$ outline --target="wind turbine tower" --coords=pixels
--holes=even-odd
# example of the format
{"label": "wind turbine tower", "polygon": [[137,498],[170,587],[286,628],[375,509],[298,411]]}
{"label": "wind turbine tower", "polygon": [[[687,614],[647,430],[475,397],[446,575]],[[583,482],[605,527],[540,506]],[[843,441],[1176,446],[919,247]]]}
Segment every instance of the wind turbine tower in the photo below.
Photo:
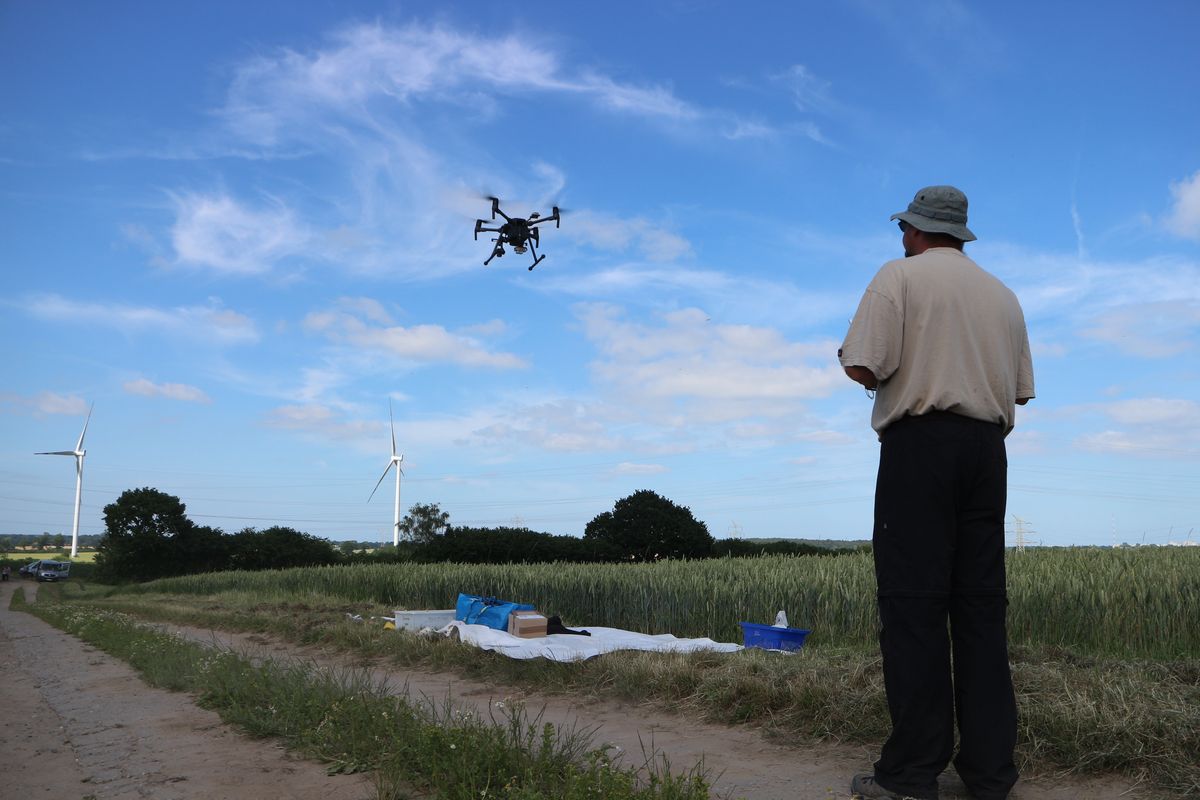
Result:
{"label": "wind turbine tower", "polygon": [[394,506],[393,545],[398,547],[400,527],[400,501],[403,454],[397,454],[394,426],[391,404],[389,399],[389,420],[391,431],[391,459],[368,499],[368,503],[382,483],[391,467],[396,466]]}
{"label": "wind turbine tower", "polygon": [[35,454],[71,456],[75,457],[76,477],[76,485],[74,507],[72,545],[70,555],[72,559],[77,556],[83,467],[83,460],[86,452],[83,448],[84,439],[94,404],[89,409],[83,428],[75,449],[71,451],[60,451],[40,452]]}

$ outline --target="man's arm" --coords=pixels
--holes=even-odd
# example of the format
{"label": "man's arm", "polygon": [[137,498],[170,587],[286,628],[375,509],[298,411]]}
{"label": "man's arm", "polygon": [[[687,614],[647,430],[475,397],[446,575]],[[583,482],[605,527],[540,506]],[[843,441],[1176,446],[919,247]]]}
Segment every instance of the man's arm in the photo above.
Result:
{"label": "man's arm", "polygon": [[869,368],[857,365],[844,366],[844,371],[849,378],[862,385],[869,390],[875,390],[878,385],[878,381],[875,375]]}

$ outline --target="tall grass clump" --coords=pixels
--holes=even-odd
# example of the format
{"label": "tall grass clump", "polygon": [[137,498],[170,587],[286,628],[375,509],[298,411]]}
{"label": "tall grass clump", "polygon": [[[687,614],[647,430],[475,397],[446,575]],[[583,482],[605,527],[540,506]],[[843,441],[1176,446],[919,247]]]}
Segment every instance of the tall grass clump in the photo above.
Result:
{"label": "tall grass clump", "polygon": [[[337,600],[411,609],[453,607],[459,591],[529,602],[576,625],[593,625],[740,641],[739,621],[770,623],[778,610],[785,609],[793,626],[813,629],[812,645],[873,646],[877,631],[874,578],[870,553],[854,553],[838,556],[774,556],[633,564],[532,564],[474,565],[448,564],[361,564],[261,572],[225,572],[166,579],[113,591],[209,595],[236,593],[275,603]],[[1010,638],[1015,645],[1046,645],[1137,657],[1164,658],[1196,656],[1200,646],[1200,548],[1033,548],[1008,554]]]}
{"label": "tall grass clump", "polygon": [[1037,548],[1008,554],[1010,606],[1009,611],[1010,640],[1018,644],[1039,644],[1109,655],[1160,658],[1200,657],[1200,552],[1200,547],[1142,547],[1105,549],[1093,548],[1044,549]]}

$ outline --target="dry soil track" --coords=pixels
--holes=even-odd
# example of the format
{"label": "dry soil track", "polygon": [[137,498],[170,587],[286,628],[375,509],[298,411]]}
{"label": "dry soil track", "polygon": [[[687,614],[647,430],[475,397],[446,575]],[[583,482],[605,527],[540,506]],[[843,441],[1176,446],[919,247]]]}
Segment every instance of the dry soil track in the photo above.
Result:
{"label": "dry soil track", "polygon": [[[0,645],[4,667],[0,688],[0,798],[129,798],[263,800],[278,798],[356,800],[374,795],[369,778],[362,776],[327,777],[322,766],[293,758],[276,745],[246,737],[223,725],[215,714],[196,707],[186,695],[149,688],[127,666],[27,614],[9,611],[9,598],[15,586],[24,586],[28,597],[35,588],[29,581],[0,584]],[[596,742],[609,742],[636,756],[645,742],[665,754],[675,768],[686,768],[704,758],[718,793],[755,800],[813,800],[846,797],[850,775],[867,767],[874,754],[861,747],[830,745],[790,747],[765,741],[756,730],[711,725],[649,709],[606,701],[580,704],[569,698],[528,696],[506,688],[462,680],[454,676],[376,668],[375,677],[391,686],[437,702],[450,695],[459,706],[483,708],[492,701],[521,698],[532,712],[543,708],[546,721],[595,729]],[[171,628],[191,639],[227,646],[255,657],[296,658],[335,670],[348,664],[321,652],[257,636],[184,628]],[[1114,781],[1036,781],[1020,782],[1012,800],[1111,800],[1131,796],[1129,783]],[[968,797],[952,774],[942,784],[942,800]]]}

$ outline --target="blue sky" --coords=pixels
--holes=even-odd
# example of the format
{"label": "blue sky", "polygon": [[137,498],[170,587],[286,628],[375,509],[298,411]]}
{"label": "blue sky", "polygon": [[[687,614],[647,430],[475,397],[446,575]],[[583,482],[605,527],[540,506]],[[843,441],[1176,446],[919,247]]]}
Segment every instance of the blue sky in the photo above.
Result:
{"label": "blue sky", "polygon": [[[80,532],[101,533],[103,507],[126,489],[149,485],[181,497],[194,520],[231,531],[280,523],[333,539],[391,540],[391,491],[366,500],[390,456],[388,401],[405,467],[402,504],[438,503],[458,525],[514,525],[572,535],[633,490],[650,489],[692,509],[716,537],[869,538],[877,441],[869,428],[870,400],[843,376],[834,356],[862,290],[883,261],[900,256],[900,234],[889,220],[921,186],[951,182],[970,196],[971,256],[1014,288],[1027,312],[1038,390],[1009,439],[1010,508],[1044,544],[1183,541],[1200,523],[1200,54],[1197,3],[744,3],[680,2],[530,5],[378,3],[3,3],[0,14],[0,533],[70,532],[75,477],[70,459],[32,454],[73,447],[91,403]],[[472,240],[473,222],[490,210],[482,195],[499,194],[509,214],[564,208],[561,229],[544,228],[538,269],[514,253],[483,267],[491,243]]]}

